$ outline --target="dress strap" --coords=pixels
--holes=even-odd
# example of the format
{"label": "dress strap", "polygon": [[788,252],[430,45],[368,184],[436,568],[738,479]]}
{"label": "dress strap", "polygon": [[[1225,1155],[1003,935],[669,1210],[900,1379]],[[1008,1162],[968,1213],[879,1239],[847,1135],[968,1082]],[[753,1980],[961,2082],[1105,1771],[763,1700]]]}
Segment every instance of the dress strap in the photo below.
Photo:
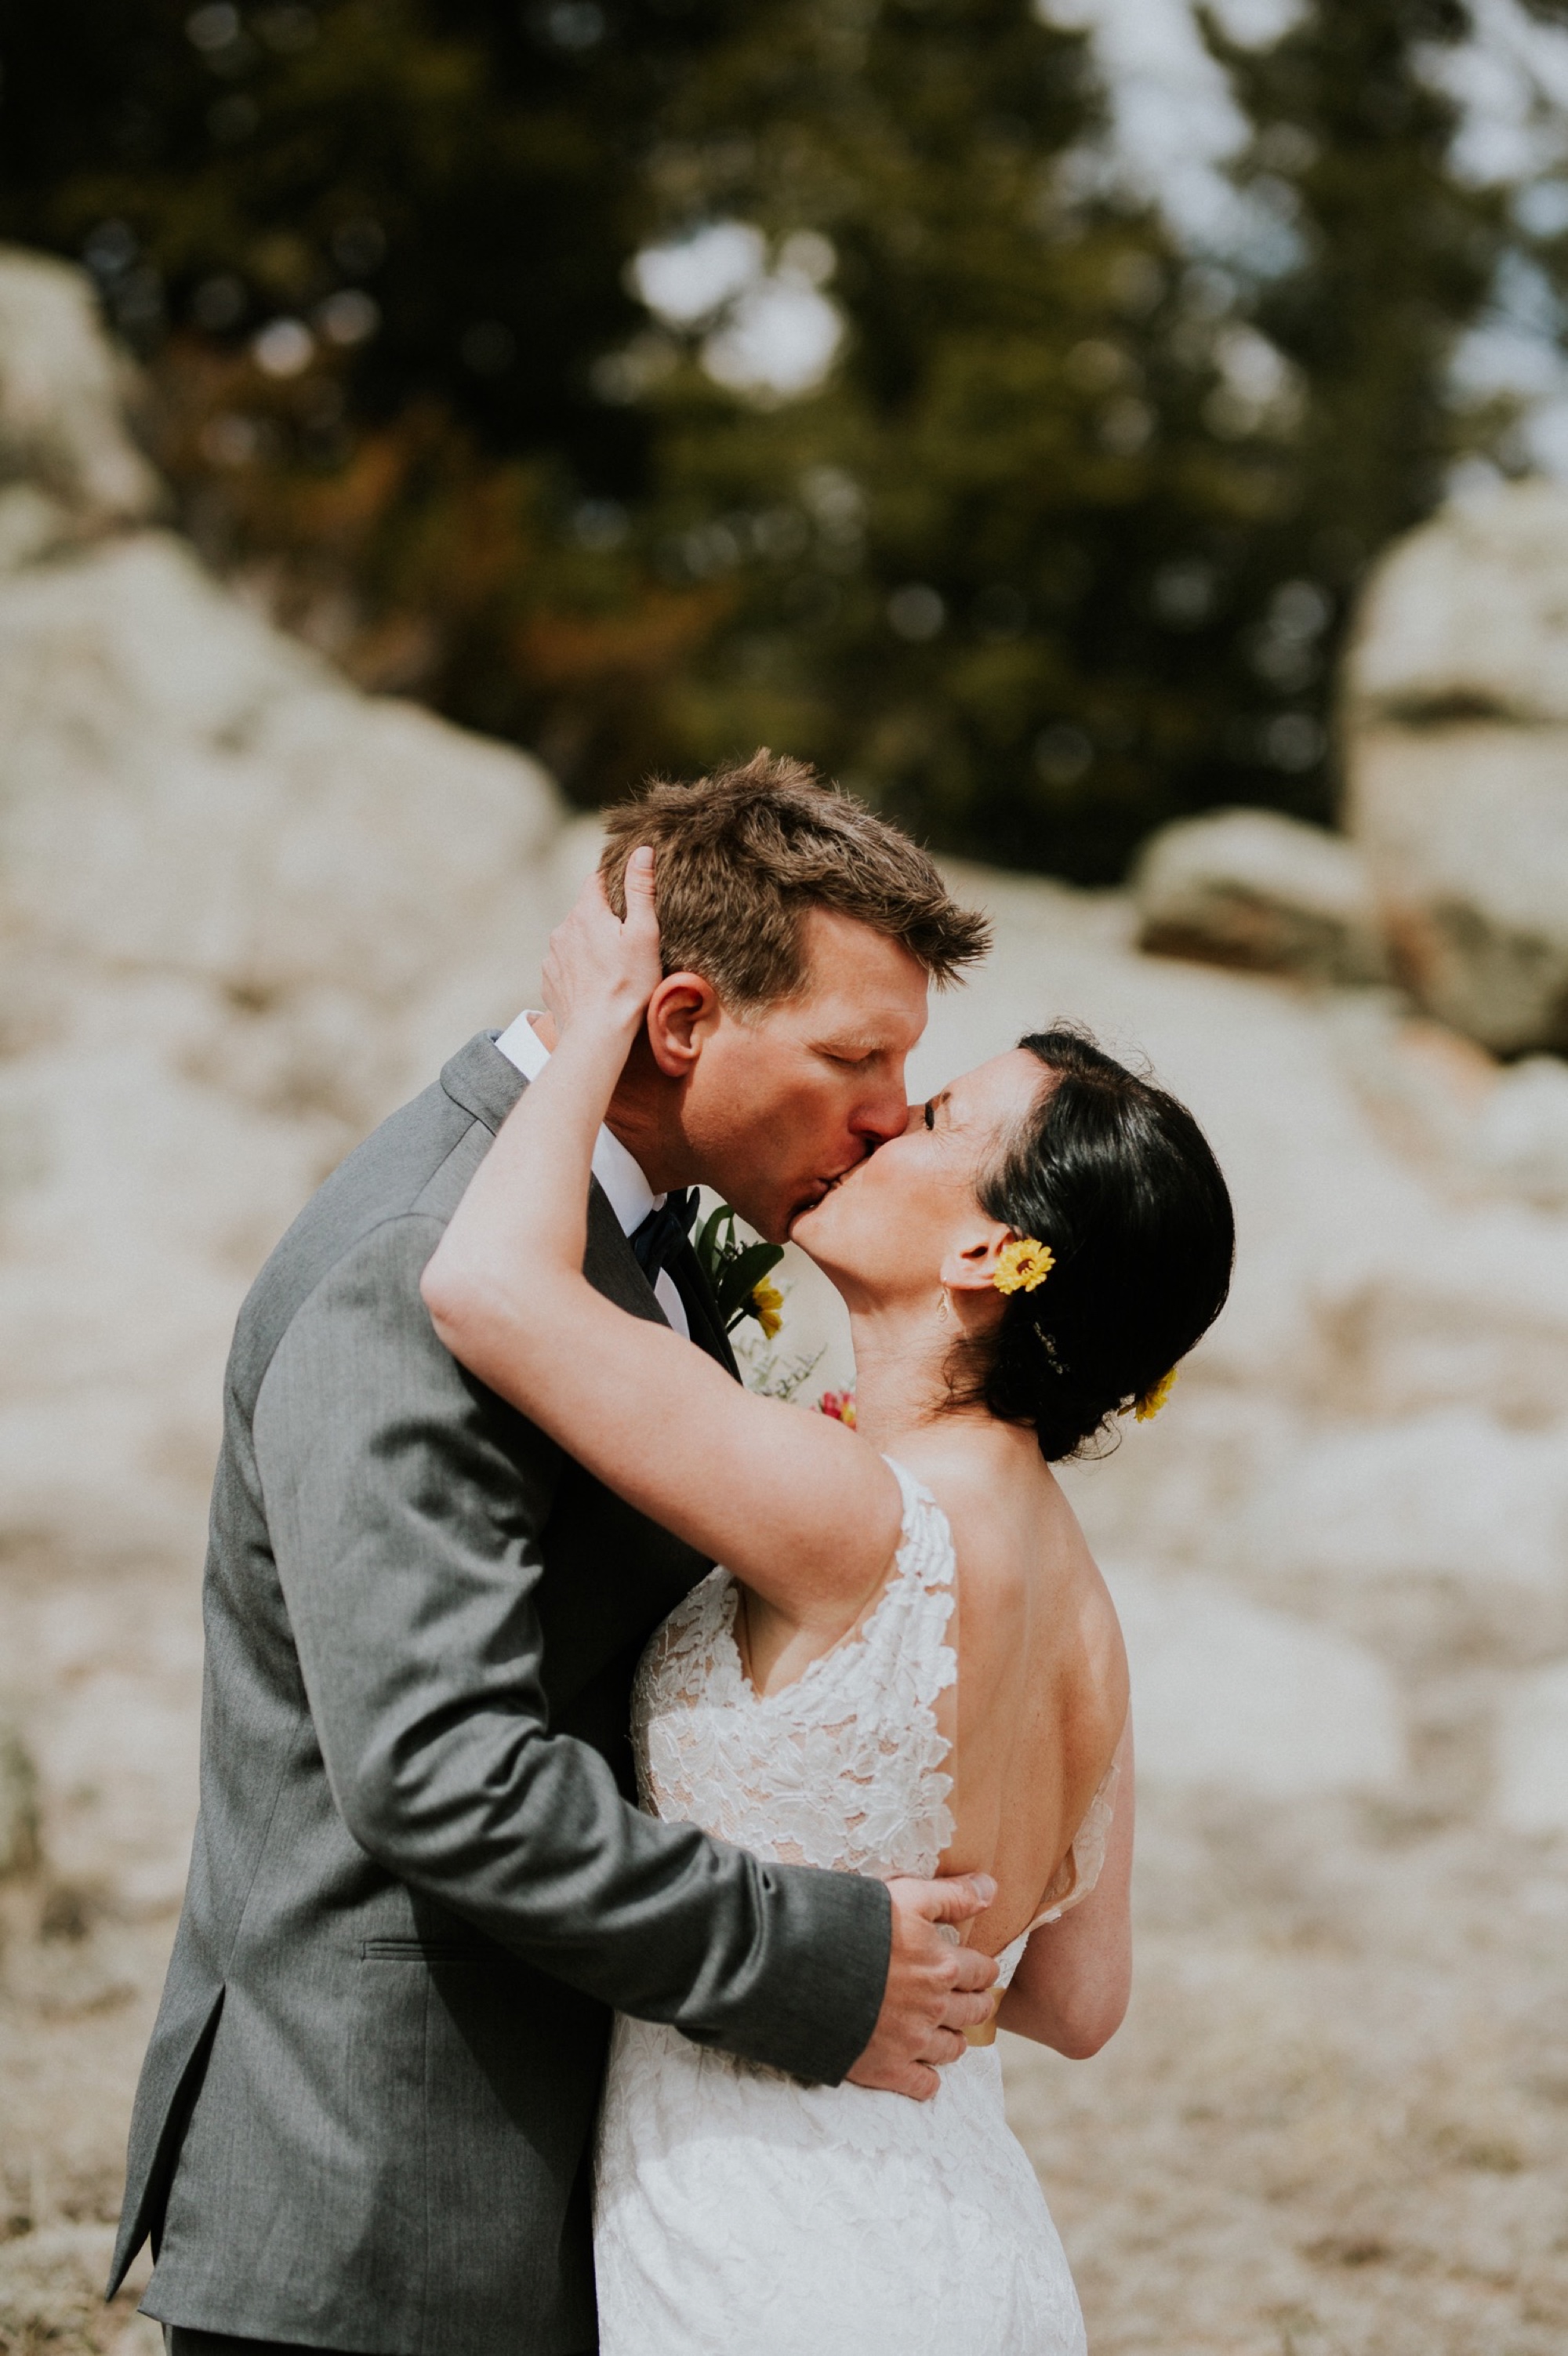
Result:
{"label": "dress strap", "polygon": [[1048,1922],[1057,1921],[1084,1901],[1094,1889],[1102,1871],[1112,1821],[1121,1771],[1122,1738],[1116,1751],[1091,1800],[1069,1850],[1047,1888],[1041,1909],[1034,1917],[1023,1936]]}
{"label": "dress strap", "polygon": [[956,1559],[950,1527],[946,1515],[928,1488],[890,1455],[883,1457],[899,1484],[902,1506],[902,1520],[896,1576],[913,1577],[925,1588],[951,1588],[956,1576]]}

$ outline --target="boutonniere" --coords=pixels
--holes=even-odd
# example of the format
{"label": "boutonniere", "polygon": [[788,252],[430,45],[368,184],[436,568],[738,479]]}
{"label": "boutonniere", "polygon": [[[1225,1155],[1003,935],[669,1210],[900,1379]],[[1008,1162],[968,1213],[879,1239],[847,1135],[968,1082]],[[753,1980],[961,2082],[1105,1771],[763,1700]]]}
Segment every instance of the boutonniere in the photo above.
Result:
{"label": "boutonniere", "polygon": [[768,1278],[784,1257],[783,1247],[761,1241],[743,1243],[736,1234],[736,1215],[730,1206],[722,1205],[704,1222],[693,1238],[695,1252],[717,1306],[724,1331],[730,1334],[746,1318],[754,1318],[766,1340],[771,1341],[780,1330],[784,1297]]}

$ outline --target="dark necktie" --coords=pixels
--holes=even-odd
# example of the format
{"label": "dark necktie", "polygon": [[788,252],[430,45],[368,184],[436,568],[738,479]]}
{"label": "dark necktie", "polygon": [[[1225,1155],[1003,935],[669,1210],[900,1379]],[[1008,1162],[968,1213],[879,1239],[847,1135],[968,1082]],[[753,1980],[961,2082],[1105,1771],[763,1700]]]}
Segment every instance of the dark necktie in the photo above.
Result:
{"label": "dark necktie", "polygon": [[670,1192],[663,1205],[650,1212],[628,1237],[635,1255],[651,1287],[677,1246],[688,1237],[695,1218],[698,1202],[696,1188]]}

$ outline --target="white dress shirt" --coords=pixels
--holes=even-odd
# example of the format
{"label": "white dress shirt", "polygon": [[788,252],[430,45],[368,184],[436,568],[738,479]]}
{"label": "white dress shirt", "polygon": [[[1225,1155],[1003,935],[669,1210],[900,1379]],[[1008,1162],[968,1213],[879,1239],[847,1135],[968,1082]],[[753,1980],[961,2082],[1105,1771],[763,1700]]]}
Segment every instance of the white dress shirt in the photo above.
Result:
{"label": "white dress shirt", "polygon": [[[653,1193],[634,1156],[607,1127],[600,1126],[592,1160],[592,1171],[628,1239],[649,1214],[663,1205],[667,1196]],[[534,1027],[535,1013],[526,1010],[495,1040],[498,1050],[529,1079],[536,1078],[549,1062],[549,1053]],[[690,1339],[689,1321],[679,1291],[667,1269],[660,1269],[653,1290],[672,1330]]]}

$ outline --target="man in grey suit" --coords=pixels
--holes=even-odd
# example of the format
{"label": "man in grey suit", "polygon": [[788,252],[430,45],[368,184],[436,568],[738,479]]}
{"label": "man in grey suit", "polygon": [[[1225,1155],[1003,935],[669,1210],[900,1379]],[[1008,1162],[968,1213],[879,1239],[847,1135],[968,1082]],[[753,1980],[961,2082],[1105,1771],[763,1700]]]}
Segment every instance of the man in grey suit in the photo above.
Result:
{"label": "man in grey suit", "polygon": [[[395,2356],[575,2356],[595,2342],[589,2204],[592,2130],[612,2008],[677,2024],[689,2038],[809,2079],[922,2094],[983,2015],[993,1967],[942,1935],[984,1901],[983,1887],[872,1881],[768,1862],[636,1810],[628,1739],[629,1681],[647,1637],[709,1566],[607,1491],[446,1354],[418,1294],[424,1261],[553,1034],[538,1017],[474,1039],[328,1180],[274,1251],[243,1306],[231,1357],[208,1561],[200,1812],[185,1909],[136,2103],[113,2289],[149,2233],[156,2263],[145,2303],[179,2356],[256,2355],[256,2344]],[[668,972],[599,1141],[585,1269],[597,1289],[634,1314],[670,1322],[735,1370],[676,1191],[709,1183],[770,1236],[907,1119],[902,1064],[924,1025],[926,990],[982,953],[985,934],[908,840],[796,766],[766,757],[612,813],[608,873],[640,839],[656,844]]]}

